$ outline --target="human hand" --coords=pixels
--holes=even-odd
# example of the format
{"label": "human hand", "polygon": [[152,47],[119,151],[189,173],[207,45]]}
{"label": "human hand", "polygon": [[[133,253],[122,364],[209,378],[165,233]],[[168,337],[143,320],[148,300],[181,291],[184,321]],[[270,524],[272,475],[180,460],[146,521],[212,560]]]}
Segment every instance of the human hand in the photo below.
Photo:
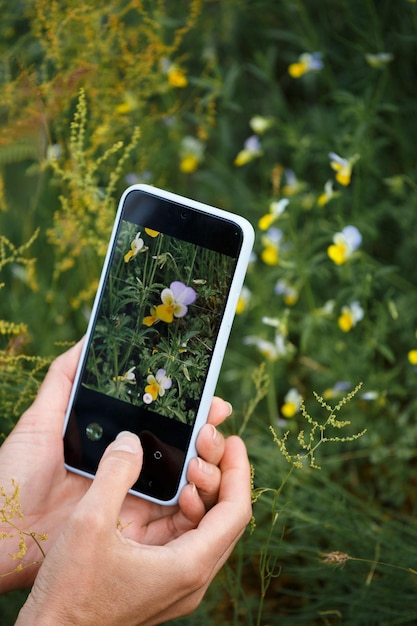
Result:
{"label": "human hand", "polygon": [[[0,483],[7,491],[13,478],[18,485],[23,519],[18,521],[27,529],[48,535],[48,540],[41,544],[46,553],[54,543],[66,521],[91,484],[90,479],[68,472],[64,466],[62,433],[65,413],[74,376],[81,349],[81,342],[53,362],[34,402],[21,418],[15,428],[0,448]],[[188,478],[198,489],[189,484],[182,489],[178,507],[165,507],[128,495],[121,512],[122,523],[131,523],[131,532],[135,539],[143,543],[154,544],[163,543],[197,525],[207,509],[216,502],[221,472],[217,466],[223,455],[225,442],[223,436],[214,428],[230,414],[230,405],[219,398],[214,397],[207,424],[201,429],[197,443],[199,459],[193,459],[189,464]],[[28,551],[25,556],[25,565],[33,564],[12,575],[3,576],[14,569],[17,563],[11,560],[9,554],[19,552],[18,535],[13,539],[3,540],[0,557],[0,592],[31,585],[39,568],[41,555],[36,544],[29,539],[27,543]],[[10,526],[0,524],[0,530],[10,531]]]}
{"label": "human hand", "polygon": [[191,612],[200,602],[210,582],[226,560],[250,519],[251,511],[249,463],[243,443],[237,436],[226,439],[224,454],[220,462],[221,479],[218,502],[204,516],[197,527],[169,541],[163,546],[152,546],[141,544],[132,537],[129,526],[120,532],[117,528],[120,512],[126,493],[138,476],[142,461],[142,451],[139,440],[134,434],[123,433],[104,453],[95,478],[88,491],[76,507],[41,567],[29,597],[19,615],[16,626],[66,626],[71,623],[80,626],[152,626]]}

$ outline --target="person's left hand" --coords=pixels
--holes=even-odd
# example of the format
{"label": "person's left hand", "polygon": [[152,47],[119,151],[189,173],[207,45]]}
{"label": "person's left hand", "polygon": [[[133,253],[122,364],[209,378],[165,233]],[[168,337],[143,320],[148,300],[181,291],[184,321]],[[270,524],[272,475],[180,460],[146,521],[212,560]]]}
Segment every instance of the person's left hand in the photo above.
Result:
{"label": "person's left hand", "polygon": [[[41,544],[46,553],[52,547],[64,524],[91,484],[89,479],[67,471],[64,466],[63,443],[62,436],[64,417],[75,372],[81,349],[81,341],[53,362],[33,404],[23,415],[12,432],[0,448],[0,485],[8,492],[12,492],[11,479],[18,485],[23,518],[16,521],[24,528],[34,532],[47,534],[49,539]],[[220,471],[218,465],[224,453],[225,440],[215,427],[229,415],[231,410],[230,404],[219,398],[214,398],[206,425],[200,431],[197,442],[198,457],[190,462],[187,477],[190,482],[182,489],[178,506],[161,506],[128,494],[122,508],[120,519],[122,526],[128,524],[131,537],[143,544],[162,545],[198,525],[207,510],[217,502],[220,479]],[[40,566],[41,555],[34,541],[27,539],[28,551],[25,557],[25,564],[34,564],[11,576],[3,576],[15,568],[17,563],[8,556],[19,551],[17,533],[15,538],[4,540],[0,554],[0,592],[31,585]],[[0,531],[10,532],[10,526],[0,524]]]}

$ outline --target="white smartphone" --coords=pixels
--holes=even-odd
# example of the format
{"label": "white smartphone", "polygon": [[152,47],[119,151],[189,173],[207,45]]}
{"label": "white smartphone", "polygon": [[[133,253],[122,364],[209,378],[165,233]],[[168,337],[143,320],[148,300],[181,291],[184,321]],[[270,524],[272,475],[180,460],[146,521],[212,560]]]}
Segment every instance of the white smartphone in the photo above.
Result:
{"label": "white smartphone", "polygon": [[65,465],[69,470],[93,478],[104,449],[123,430],[133,431],[140,437],[144,452],[143,469],[131,492],[152,501],[169,505],[176,502],[186,479],[188,461],[196,454],[195,442],[201,426],[206,422],[254,239],[253,227],[244,218],[147,185],[135,185],[128,188],[121,198],[67,411],[64,430]]}

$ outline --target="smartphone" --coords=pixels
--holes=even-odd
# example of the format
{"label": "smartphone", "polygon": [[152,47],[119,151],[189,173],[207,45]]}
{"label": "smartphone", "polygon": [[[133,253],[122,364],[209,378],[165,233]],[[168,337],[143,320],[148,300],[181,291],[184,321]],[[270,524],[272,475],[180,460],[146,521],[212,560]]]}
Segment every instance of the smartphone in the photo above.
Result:
{"label": "smartphone", "polygon": [[240,216],[146,185],[133,185],[126,190],[121,198],[70,399],[64,426],[64,455],[67,469],[92,478],[105,449],[123,429],[134,432],[140,437],[144,453],[143,470],[130,492],[152,501],[169,505],[176,503],[181,489],[186,482],[187,464],[196,453],[195,442],[201,426],[206,422],[253,243],[254,235],[251,224]]}

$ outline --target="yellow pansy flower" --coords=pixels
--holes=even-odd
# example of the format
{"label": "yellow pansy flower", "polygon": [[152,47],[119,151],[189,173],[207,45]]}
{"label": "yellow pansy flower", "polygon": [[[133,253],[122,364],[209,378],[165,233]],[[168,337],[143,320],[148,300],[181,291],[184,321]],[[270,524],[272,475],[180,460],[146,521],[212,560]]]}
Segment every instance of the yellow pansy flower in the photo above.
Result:
{"label": "yellow pansy flower", "polygon": [[384,52],[379,52],[381,53],[371,54],[372,53],[365,54],[365,58],[368,63],[372,68],[377,69],[381,69],[385,68],[388,64],[393,61],[394,55],[390,53]]}
{"label": "yellow pansy flower", "polygon": [[162,304],[156,307],[156,316],[161,320],[167,323],[172,323],[175,318],[182,318],[188,313],[188,306],[194,303],[196,299],[196,294],[195,290],[179,281],[173,281],[168,288],[163,289],[161,293],[161,298]]}
{"label": "yellow pansy flower", "polygon": [[338,319],[338,324],[340,329],[344,332],[349,332],[358,322],[362,320],[364,316],[364,312],[358,301],[356,301],[348,305],[343,307],[340,315]]}
{"label": "yellow pansy flower", "polygon": [[262,151],[259,139],[255,134],[247,139],[244,143],[244,147],[237,155],[234,161],[234,165],[238,167],[242,166],[248,163],[258,157],[262,155]]}
{"label": "yellow pansy flower", "polygon": [[408,359],[411,365],[416,366],[417,366],[417,349],[413,349],[408,352]]}
{"label": "yellow pansy flower", "polygon": [[281,411],[282,415],[286,418],[293,418],[300,409],[301,397],[297,389],[291,388],[287,393],[284,398],[284,402],[281,407]]}
{"label": "yellow pansy flower", "polygon": [[333,244],[328,247],[327,252],[330,259],[337,265],[342,265],[348,260],[356,249],[361,245],[362,237],[358,229],[354,226],[346,226],[341,232],[336,233],[333,238]]}
{"label": "yellow pansy flower", "polygon": [[246,310],[249,302],[250,302],[251,296],[252,295],[249,289],[245,286],[243,286],[239,297],[236,309],[236,314],[240,315],[241,314]]}
{"label": "yellow pansy flower", "polygon": [[284,301],[287,306],[293,306],[297,303],[299,295],[297,289],[296,289],[283,280],[279,280],[276,284],[274,289],[274,293],[283,297]]}
{"label": "yellow pansy flower", "polygon": [[191,136],[187,136],[182,139],[180,150],[180,161],[179,168],[183,173],[190,174],[197,170],[200,163],[203,159],[205,146],[201,141]]}
{"label": "yellow pansy flower", "polygon": [[145,232],[151,237],[153,238],[157,237],[160,233],[160,232],[149,228],[145,228]]}
{"label": "yellow pansy flower", "polygon": [[283,198],[280,200],[271,202],[269,206],[269,213],[268,213],[261,217],[258,223],[260,230],[264,231],[268,230],[276,219],[284,212],[286,208],[289,203],[289,199]]}
{"label": "yellow pansy flower", "polygon": [[268,230],[268,232],[263,236],[262,241],[263,249],[261,253],[261,258],[264,263],[270,266],[274,266],[278,264],[279,260],[279,244],[282,238],[282,231],[273,227]]}
{"label": "yellow pansy flower", "polygon": [[131,243],[131,247],[129,251],[124,255],[124,261],[127,263],[133,258],[140,252],[146,251],[148,249],[144,245],[144,241],[140,236],[142,232],[138,232],[134,239]]}
{"label": "yellow pansy flower", "polygon": [[126,372],[122,375],[114,377],[113,379],[114,381],[125,382],[130,384],[134,384],[136,380],[134,372],[135,368],[135,366],[133,366]]}
{"label": "yellow pansy flower", "polygon": [[148,383],[145,387],[145,394],[143,400],[146,404],[150,404],[151,401],[155,401],[158,397],[161,397],[165,395],[165,391],[171,388],[172,384],[172,379],[170,376],[166,376],[166,370],[161,368],[157,371],[155,375],[151,374],[147,375],[147,383]]}
{"label": "yellow pansy flower", "polygon": [[255,115],[250,120],[249,124],[252,130],[257,134],[262,134],[272,126],[274,122],[273,118],[269,117],[265,117],[260,115]]}
{"label": "yellow pansy flower", "polygon": [[320,52],[315,52],[311,53],[305,53],[301,54],[297,62],[293,63],[289,65],[288,70],[289,74],[294,78],[299,78],[305,74],[311,71],[318,71],[323,68],[322,55]]}
{"label": "yellow pansy flower", "polygon": [[353,157],[347,158],[341,157],[334,152],[329,152],[330,166],[336,173],[335,179],[343,186],[348,186],[351,181],[352,170],[354,163],[358,160],[359,156],[355,154]]}
{"label": "yellow pansy flower", "polygon": [[334,198],[341,194],[339,193],[341,192],[335,192],[333,188],[333,181],[329,180],[325,183],[323,193],[320,195],[317,201],[318,206],[322,207],[332,200]]}
{"label": "yellow pansy flower", "polygon": [[175,88],[185,88],[188,84],[188,80],[186,76],[185,71],[176,64],[171,64],[167,72],[168,81],[169,85]]}

